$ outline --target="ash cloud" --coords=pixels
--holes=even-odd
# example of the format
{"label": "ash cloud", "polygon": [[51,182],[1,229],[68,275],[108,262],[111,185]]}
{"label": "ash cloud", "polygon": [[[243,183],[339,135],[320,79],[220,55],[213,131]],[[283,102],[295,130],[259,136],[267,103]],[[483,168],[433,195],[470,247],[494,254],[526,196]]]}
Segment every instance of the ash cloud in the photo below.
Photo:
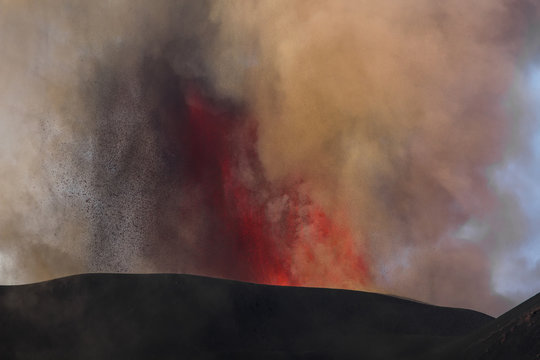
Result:
{"label": "ash cloud", "polygon": [[155,236],[159,214],[160,202],[168,202],[167,192],[175,193],[170,178],[158,132],[159,115],[152,113],[158,107],[171,105],[180,94],[167,93],[177,78],[205,78],[201,51],[212,27],[207,20],[207,3],[158,1],[150,5],[143,1],[84,2],[50,1],[35,3],[28,1],[2,1],[0,5],[3,50],[0,63],[2,78],[2,155],[0,166],[2,185],[1,225],[2,283],[32,282],[86,271],[150,271],[153,267],[145,262],[143,253]]}
{"label": "ash cloud", "polygon": [[[526,65],[537,59],[537,5],[527,1],[448,1],[443,3],[421,0],[412,3],[353,1],[117,1],[108,2],[30,1],[0,1],[0,38],[5,49],[0,57],[2,129],[0,227],[0,281],[7,283],[31,282],[86,271],[150,272],[155,271],[189,272],[220,277],[250,270],[231,262],[234,257],[225,240],[215,241],[220,226],[201,189],[190,186],[185,148],[181,144],[185,130],[185,92],[193,82],[228,108],[236,106],[250,112],[257,121],[257,148],[265,180],[274,186],[302,182],[302,190],[335,219],[352,224],[355,244],[369,259],[373,280],[372,289],[445,305],[469,307],[496,315],[510,306],[491,287],[493,261],[520,244],[526,232],[519,205],[511,193],[500,194],[490,181],[489,170],[508,159],[508,152],[521,154],[520,139],[526,136],[527,118],[509,115],[504,102]],[[297,261],[309,261],[297,253]]]}
{"label": "ash cloud", "polygon": [[[493,313],[501,312],[509,304],[491,290],[491,259],[518,245],[525,232],[519,206],[500,197],[490,183],[488,169],[503,160],[513,130],[523,126],[524,119],[508,116],[503,105],[507,90],[522,65],[524,41],[532,21],[537,21],[538,9],[531,2],[507,1],[482,1],[471,4],[453,0],[443,4],[424,1],[409,3],[332,1],[298,2],[239,2],[215,3],[214,14],[222,23],[222,48],[216,49],[218,87],[225,93],[231,93],[251,103],[260,120],[258,149],[267,175],[273,182],[298,177],[309,183],[317,199],[331,212],[335,207],[346,206],[355,224],[357,243],[366,248],[372,262],[375,286],[382,290],[441,304],[474,308]],[[459,230],[470,220],[478,220],[490,229],[489,234],[471,239],[459,239]],[[243,59],[251,59],[257,65],[246,67]]]}

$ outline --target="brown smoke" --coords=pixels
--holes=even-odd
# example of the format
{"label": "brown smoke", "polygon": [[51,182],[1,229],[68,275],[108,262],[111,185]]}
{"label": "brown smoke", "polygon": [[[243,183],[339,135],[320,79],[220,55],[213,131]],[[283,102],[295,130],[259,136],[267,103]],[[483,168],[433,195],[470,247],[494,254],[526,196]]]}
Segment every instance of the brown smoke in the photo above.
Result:
{"label": "brown smoke", "polygon": [[[141,144],[137,142],[137,159],[127,163],[124,156],[132,147],[134,137],[147,135],[150,125],[147,104],[142,100],[137,71],[145,57],[160,57],[174,39],[198,39],[203,42],[207,16],[204,1],[192,6],[187,2],[156,1],[151,5],[145,1],[82,2],[60,1],[7,1],[0,1],[0,39],[3,49],[0,59],[0,98],[2,146],[0,166],[2,192],[0,206],[0,267],[2,283],[33,282],[75,273],[94,271],[147,271],[144,259],[139,259],[144,237],[148,235],[144,223],[153,220],[145,217],[151,210],[154,193],[145,194],[149,180],[158,166],[151,135]],[[182,53],[175,57],[173,53],[167,60],[179,66],[178,72],[196,72],[197,68],[182,68]],[[114,178],[125,162],[130,170],[117,185]],[[133,162],[140,164],[139,168],[131,166]]]}
{"label": "brown smoke", "polygon": [[[525,52],[528,25],[537,10],[533,2],[517,0],[379,2],[335,0],[295,1],[88,1],[0,1],[0,39],[3,49],[0,59],[0,186],[0,282],[5,283],[30,282],[83,271],[173,271],[206,272],[197,268],[198,238],[204,235],[209,223],[187,216],[178,227],[165,213],[189,210],[200,194],[195,190],[187,193],[173,178],[168,159],[160,155],[163,141],[154,130],[163,123],[159,108],[169,107],[172,78],[196,79],[223,98],[246,107],[258,121],[258,151],[267,179],[274,184],[300,181],[310,196],[336,219],[345,212],[352,223],[355,241],[370,260],[376,289],[439,304],[468,307],[495,314],[508,306],[491,288],[491,260],[520,243],[521,219],[514,199],[499,198],[489,182],[488,170],[503,159],[508,146],[512,145],[511,128],[521,127],[502,104],[514,78],[538,51]],[[462,239],[458,233],[466,224],[478,222],[490,228],[474,239]],[[172,245],[162,241],[163,236],[182,240]]]}
{"label": "brown smoke", "polygon": [[489,258],[497,247],[494,238],[477,239],[482,244],[471,244],[455,238],[455,234],[469,219],[486,219],[491,211],[505,211],[488,184],[487,168],[502,158],[510,121],[502,106],[503,97],[517,68],[525,16],[514,8],[514,3],[499,1],[481,1],[476,3],[417,1],[412,3],[353,1],[283,1],[261,2],[238,1],[215,4],[214,15],[221,23],[222,38],[216,51],[216,74],[218,87],[251,103],[260,121],[259,150],[267,176],[275,182],[296,176],[309,183],[317,197],[330,211],[339,204],[348,208],[355,222],[357,242],[368,248],[378,289],[436,303],[475,308],[494,313],[506,305],[491,294]]}

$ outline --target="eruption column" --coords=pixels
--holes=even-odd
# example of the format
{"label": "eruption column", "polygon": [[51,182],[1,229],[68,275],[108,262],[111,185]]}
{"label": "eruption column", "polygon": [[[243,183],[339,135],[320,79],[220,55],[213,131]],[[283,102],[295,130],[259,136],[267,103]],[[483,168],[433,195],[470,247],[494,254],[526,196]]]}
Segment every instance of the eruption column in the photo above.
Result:
{"label": "eruption column", "polygon": [[204,194],[202,204],[218,221],[213,241],[228,242],[219,246],[232,252],[228,269],[222,269],[220,275],[248,281],[280,285],[321,286],[353,288],[363,288],[370,282],[366,262],[355,246],[352,234],[342,216],[339,224],[324,212],[321,206],[313,203],[308,194],[301,190],[302,182],[276,185],[266,180],[256,149],[257,134],[256,123],[246,115],[237,113],[217,104],[194,88],[187,92],[186,100],[188,111],[187,131],[189,138],[185,139],[188,153],[188,172],[192,185],[202,188]]}

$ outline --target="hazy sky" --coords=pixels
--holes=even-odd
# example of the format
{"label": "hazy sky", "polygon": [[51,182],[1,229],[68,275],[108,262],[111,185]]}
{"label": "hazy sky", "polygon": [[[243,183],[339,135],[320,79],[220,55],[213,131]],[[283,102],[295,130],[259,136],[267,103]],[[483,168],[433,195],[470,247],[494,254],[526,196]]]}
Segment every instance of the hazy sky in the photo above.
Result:
{"label": "hazy sky", "polygon": [[504,294],[520,300],[527,298],[540,290],[540,214],[540,171],[540,70],[536,64],[529,67],[525,73],[525,84],[524,88],[526,100],[529,101],[531,122],[528,134],[522,138],[530,152],[523,158],[511,159],[504,163],[497,166],[493,178],[502,191],[510,191],[516,196],[523,210],[528,230],[525,235],[525,239],[523,243],[501,258],[494,269],[493,278],[496,290]]}

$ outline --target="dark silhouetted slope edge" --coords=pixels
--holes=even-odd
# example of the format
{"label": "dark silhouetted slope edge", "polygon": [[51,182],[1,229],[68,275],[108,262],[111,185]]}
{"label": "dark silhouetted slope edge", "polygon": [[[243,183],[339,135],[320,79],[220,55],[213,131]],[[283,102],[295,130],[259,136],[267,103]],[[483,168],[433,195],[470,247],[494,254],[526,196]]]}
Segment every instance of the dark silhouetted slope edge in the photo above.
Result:
{"label": "dark silhouetted slope edge", "polygon": [[435,351],[432,357],[442,359],[505,360],[509,359],[522,360],[540,360],[540,293],[525,302],[469,334]]}
{"label": "dark silhouetted slope edge", "polygon": [[[267,286],[187,275],[159,274],[147,275],[88,274],[28,285],[0,287],[0,350],[2,359],[138,359],[243,358],[305,358],[416,359],[435,352],[437,348],[453,350],[458,341],[467,339],[467,351],[472,354],[483,349],[481,342],[498,341],[492,337],[470,339],[465,336],[480,328],[497,331],[512,323],[526,312],[519,307],[495,321],[487,315],[469,310],[439,307],[379,294],[352,291],[310,288]],[[537,321],[537,313],[530,315]],[[537,297],[532,302],[538,304]]]}

